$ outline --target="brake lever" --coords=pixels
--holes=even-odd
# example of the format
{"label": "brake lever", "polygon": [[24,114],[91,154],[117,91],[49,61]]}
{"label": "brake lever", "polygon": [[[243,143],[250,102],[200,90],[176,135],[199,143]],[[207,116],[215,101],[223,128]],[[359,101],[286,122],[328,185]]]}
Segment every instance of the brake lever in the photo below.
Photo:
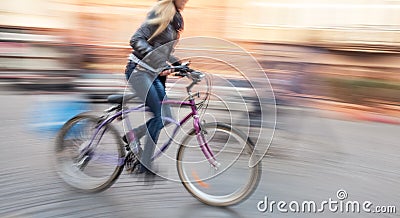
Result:
{"label": "brake lever", "polygon": [[199,81],[206,76],[205,75],[205,74],[199,71],[193,71],[189,73],[191,74],[191,76],[198,81]]}
{"label": "brake lever", "polygon": [[178,73],[173,74],[174,76],[183,77],[184,77],[188,75],[181,72],[176,72]]}
{"label": "brake lever", "polygon": [[188,76],[188,72],[192,72],[194,71],[187,66],[191,63],[189,62],[183,64],[182,65],[176,66],[169,66],[164,69],[165,70],[173,70],[173,72],[178,72],[173,75],[178,76],[179,76],[183,77]]}
{"label": "brake lever", "polygon": [[182,63],[181,66],[185,66],[188,67],[191,63],[190,59],[189,61]]}

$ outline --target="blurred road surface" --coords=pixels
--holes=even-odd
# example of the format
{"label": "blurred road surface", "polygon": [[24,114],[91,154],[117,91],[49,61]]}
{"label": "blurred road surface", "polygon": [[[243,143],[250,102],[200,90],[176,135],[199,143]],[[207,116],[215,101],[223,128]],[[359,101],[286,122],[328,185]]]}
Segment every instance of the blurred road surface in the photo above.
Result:
{"label": "blurred road surface", "polygon": [[[272,146],[263,161],[263,175],[258,188],[250,198],[237,206],[226,208],[216,208],[207,206],[199,202],[190,195],[180,183],[169,181],[157,181],[150,185],[138,180],[135,176],[123,173],[120,178],[110,189],[98,194],[87,194],[79,193],[68,188],[56,174],[53,165],[53,140],[29,130],[28,124],[34,114],[29,114],[30,108],[37,100],[37,95],[20,95],[3,93],[0,97],[2,103],[0,147],[0,217],[38,218],[51,217],[222,217],[304,217],[312,216],[323,217],[399,217],[400,203],[400,169],[399,126],[379,123],[359,122],[331,119],[327,112],[316,110],[288,109],[278,117],[285,124],[276,133]],[[283,213],[275,209],[273,213],[258,211],[257,204],[267,196],[270,201],[299,201],[309,201],[322,202],[330,198],[337,200],[336,192],[342,188],[348,193],[348,200],[364,202],[369,201],[376,205],[397,207],[397,214],[357,213],[334,213],[327,210],[321,213]]]}

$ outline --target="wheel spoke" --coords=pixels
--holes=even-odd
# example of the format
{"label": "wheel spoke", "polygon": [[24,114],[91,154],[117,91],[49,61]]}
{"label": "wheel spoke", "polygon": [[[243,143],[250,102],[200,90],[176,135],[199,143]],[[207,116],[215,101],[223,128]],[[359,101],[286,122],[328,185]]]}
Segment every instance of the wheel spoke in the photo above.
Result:
{"label": "wheel spoke", "polygon": [[125,154],[123,145],[122,145],[118,131],[110,125],[105,127],[94,137],[98,123],[98,118],[91,115],[78,115],[66,123],[60,131],[56,139],[57,165],[59,174],[64,181],[70,185],[76,188],[87,191],[101,191],[111,186],[121,173],[125,163]]}
{"label": "wheel spoke", "polygon": [[203,126],[204,138],[214,156],[215,162],[210,163],[202,153],[195,135],[193,131],[185,137],[178,151],[177,161],[178,173],[185,187],[188,191],[202,202],[215,206],[226,206],[238,203],[250,195],[257,185],[260,175],[261,165],[259,164],[252,168],[247,165],[254,148],[253,144],[237,130],[225,124],[218,124],[212,123]]}

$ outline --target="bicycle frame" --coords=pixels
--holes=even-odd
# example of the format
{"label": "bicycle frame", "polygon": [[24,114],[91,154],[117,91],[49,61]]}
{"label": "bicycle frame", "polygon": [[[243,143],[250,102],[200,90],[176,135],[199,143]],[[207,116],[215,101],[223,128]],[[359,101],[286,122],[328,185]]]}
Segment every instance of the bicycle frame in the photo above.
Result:
{"label": "bicycle frame", "polygon": [[[166,143],[164,143],[158,151],[152,156],[152,161],[159,157],[170,145],[173,139],[176,135],[180,127],[186,123],[193,116],[193,125],[198,142],[202,151],[206,158],[209,162],[214,168],[219,167],[215,157],[204,136],[201,129],[201,124],[197,109],[194,98],[191,94],[188,101],[178,101],[170,100],[162,101],[161,104],[181,105],[191,107],[191,112],[182,119],[183,120],[177,121],[166,117],[162,117],[162,119],[170,122],[175,124],[176,126],[173,132],[173,134]],[[119,111],[111,116],[107,118],[98,125],[94,134],[87,148],[89,148],[100,131],[103,127],[105,128],[103,132],[100,137],[102,137],[107,127],[106,125],[113,122],[117,118],[123,117],[128,128],[132,129],[130,122],[128,117],[125,118],[125,116],[132,112],[147,111],[144,104],[137,107]],[[120,163],[120,161],[117,162]]]}

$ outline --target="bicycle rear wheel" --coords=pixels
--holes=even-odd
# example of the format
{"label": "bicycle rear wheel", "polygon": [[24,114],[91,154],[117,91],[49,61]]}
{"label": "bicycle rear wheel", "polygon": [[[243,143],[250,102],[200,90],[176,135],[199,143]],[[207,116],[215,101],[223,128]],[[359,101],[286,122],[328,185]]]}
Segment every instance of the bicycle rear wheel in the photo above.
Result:
{"label": "bicycle rear wheel", "polygon": [[99,129],[100,119],[99,117],[86,113],[77,116],[66,122],[59,132],[56,139],[56,165],[59,176],[69,185],[77,189],[88,192],[97,192],[105,190],[113,184],[122,172],[124,165],[125,158],[125,153],[122,141],[117,130],[110,124],[106,125]]}
{"label": "bicycle rear wheel", "polygon": [[177,154],[177,167],[179,176],[185,188],[197,199],[206,204],[214,206],[229,206],[239,203],[247,198],[254,190],[257,187],[261,173],[261,162],[252,167],[249,166],[251,156],[254,149],[254,145],[243,133],[227,124],[217,123],[209,123],[202,126],[202,133],[207,143],[213,152],[217,162],[220,164],[217,169],[209,163],[202,152],[198,142],[194,129],[184,138]]}

